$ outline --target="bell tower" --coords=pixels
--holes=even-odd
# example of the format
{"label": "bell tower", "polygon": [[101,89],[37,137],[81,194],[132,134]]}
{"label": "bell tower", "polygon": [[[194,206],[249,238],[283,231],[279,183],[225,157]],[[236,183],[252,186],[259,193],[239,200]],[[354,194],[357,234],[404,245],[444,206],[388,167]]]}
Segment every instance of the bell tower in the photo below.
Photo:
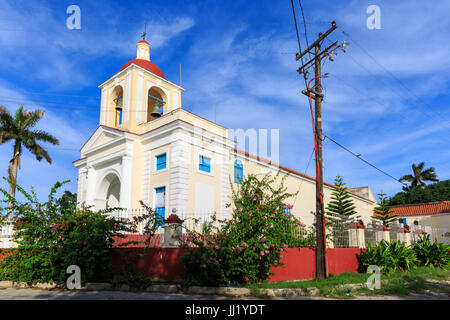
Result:
{"label": "bell tower", "polygon": [[143,38],[136,45],[136,58],[125,63],[118,72],[99,86],[101,90],[101,100],[100,125],[111,127],[139,134],[143,133],[151,129],[147,124],[164,116],[181,107],[181,95],[184,90],[182,87],[166,79],[165,75],[159,67],[152,61],[150,61],[150,54],[151,46],[145,39],[145,32]]}

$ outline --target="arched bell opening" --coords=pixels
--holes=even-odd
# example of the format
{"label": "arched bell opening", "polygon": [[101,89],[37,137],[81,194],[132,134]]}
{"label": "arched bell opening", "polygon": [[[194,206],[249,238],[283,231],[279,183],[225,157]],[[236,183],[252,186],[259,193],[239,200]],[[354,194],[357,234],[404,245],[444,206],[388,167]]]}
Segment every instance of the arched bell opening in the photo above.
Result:
{"label": "arched bell opening", "polygon": [[147,122],[156,119],[160,117],[167,112],[167,97],[164,92],[164,91],[157,87],[151,87],[148,92],[147,116]]}
{"label": "arched bell opening", "polygon": [[116,127],[121,125],[123,121],[123,90],[122,86],[119,85],[114,88],[112,95],[112,99],[114,112],[114,124]]}

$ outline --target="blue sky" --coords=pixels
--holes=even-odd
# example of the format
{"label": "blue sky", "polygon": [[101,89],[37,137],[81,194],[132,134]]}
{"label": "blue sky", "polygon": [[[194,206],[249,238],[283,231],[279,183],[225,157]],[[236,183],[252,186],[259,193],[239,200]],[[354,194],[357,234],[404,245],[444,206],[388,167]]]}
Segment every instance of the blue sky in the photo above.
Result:
{"label": "blue sky", "polygon": [[[45,109],[46,113],[39,127],[55,135],[61,142],[58,147],[48,146],[54,164],[38,162],[25,150],[22,159],[22,167],[18,176],[19,184],[28,189],[33,185],[39,197],[44,198],[55,181],[73,180],[66,188],[76,192],[77,171],[71,163],[79,157],[79,150],[99,124],[100,94],[98,85],[116,73],[125,62],[135,58],[135,44],[139,40],[144,24],[148,22],[147,39],[152,47],[151,58],[163,71],[169,80],[179,83],[179,65],[182,65],[183,104],[186,109],[210,120],[214,119],[214,88],[217,87],[217,123],[229,128],[280,129],[280,163],[304,173],[313,147],[308,101],[300,92],[304,87],[303,79],[295,72],[300,64],[294,60],[298,49],[290,1],[153,1],[0,1],[0,103],[13,112],[21,103],[27,108]],[[323,132],[396,178],[411,172],[411,163],[425,161],[426,167],[433,166],[441,180],[450,179],[450,116],[449,71],[450,63],[448,35],[450,28],[450,2],[442,0],[425,7],[423,1],[323,1],[303,0],[309,41],[328,29],[332,20],[338,22],[338,29],[330,35],[330,40],[349,41],[348,53],[339,53],[334,62],[326,62],[323,70],[331,75],[323,81],[326,95],[323,107]],[[332,182],[337,173],[342,175],[348,186],[370,186],[374,194],[383,191],[390,196],[401,190],[401,185],[325,139],[323,148],[325,181]],[[66,9],[71,3],[81,7],[81,30],[67,30],[66,25]],[[381,8],[381,30],[369,30],[366,26],[366,8],[373,3]],[[12,155],[12,144],[0,145],[0,171],[6,176],[8,162]],[[314,164],[312,160],[306,174],[314,175]],[[303,26],[300,25],[302,44],[305,49]],[[0,186],[6,188],[6,183],[1,181]]]}

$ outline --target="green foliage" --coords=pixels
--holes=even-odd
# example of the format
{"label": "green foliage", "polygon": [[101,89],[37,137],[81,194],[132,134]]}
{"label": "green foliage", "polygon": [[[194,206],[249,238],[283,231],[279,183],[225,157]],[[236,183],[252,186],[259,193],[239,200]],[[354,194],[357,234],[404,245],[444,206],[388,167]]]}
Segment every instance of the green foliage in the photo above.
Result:
{"label": "green foliage", "polygon": [[379,267],[381,272],[384,273],[389,274],[396,271],[409,271],[415,268],[418,264],[418,260],[413,249],[407,246],[404,242],[398,241],[392,241],[389,243],[383,240],[378,245],[374,247],[369,243],[367,245],[367,249],[362,249],[361,253],[358,257],[359,265],[359,272],[365,273],[369,265],[375,265]]}
{"label": "green foliage", "polygon": [[186,269],[186,280],[188,284],[214,285],[232,282],[239,283],[254,283],[268,278],[271,274],[270,269],[274,266],[282,265],[281,260],[282,250],[290,246],[295,247],[308,242],[303,237],[295,236],[293,230],[302,224],[291,215],[283,212],[287,199],[295,195],[287,193],[284,185],[285,175],[278,184],[279,188],[271,186],[279,179],[279,174],[273,177],[266,175],[260,179],[252,174],[245,178],[237,191],[233,189],[233,203],[235,208],[231,220],[217,220],[214,215],[209,223],[203,225],[202,230],[198,231],[192,230],[188,231],[191,240],[198,248],[188,250],[183,259]]}
{"label": "green foliage", "polygon": [[6,250],[1,253],[3,258],[0,264],[0,280],[9,280],[15,282],[24,282],[29,284],[40,283],[51,283],[55,282],[57,270],[52,260],[52,253],[46,250],[43,250],[32,245]]}
{"label": "green foliage", "polygon": [[405,175],[398,180],[401,182],[405,181],[410,182],[410,187],[414,188],[417,187],[422,187],[426,185],[424,181],[439,181],[435,172],[435,168],[431,167],[425,170],[424,171],[424,166],[425,166],[424,162],[422,162],[417,165],[413,164],[412,163],[412,168],[413,174],[411,175],[412,174]]}
{"label": "green foliage", "polygon": [[373,218],[380,220],[385,227],[389,228],[389,225],[395,220],[397,216],[391,214],[391,208],[384,193],[379,193],[378,195],[380,200],[379,202],[379,206],[374,209],[374,211],[375,217]]}
{"label": "green foliage", "polygon": [[[135,270],[132,266],[130,260],[127,260],[124,266],[120,269],[114,269],[111,278],[111,282],[114,288],[118,288],[122,285],[129,285],[131,288],[141,290],[145,289],[153,283],[153,277],[143,275],[142,273]],[[139,258],[139,254],[136,258]]]}
{"label": "green foliage", "polygon": [[333,223],[349,223],[354,219],[359,218],[355,209],[356,208],[352,199],[352,198],[348,192],[342,177],[338,175],[335,179],[334,183],[336,187],[332,193],[330,202],[328,204],[326,210],[326,216],[329,221]]}
{"label": "green foliage", "polygon": [[51,157],[39,142],[50,143],[54,145],[59,145],[59,140],[43,130],[32,130],[43,116],[45,112],[44,110],[37,110],[33,111],[27,110],[24,111],[22,105],[17,109],[14,115],[11,115],[6,108],[0,105],[0,145],[9,141],[13,142],[13,155],[9,165],[8,171],[9,179],[11,182],[10,196],[15,197],[15,184],[17,181],[17,169],[20,168],[20,160],[23,146],[27,149],[35,156],[38,161],[45,159],[48,163],[52,163]]}
{"label": "green foliage", "polygon": [[352,199],[352,198],[348,192],[342,177],[338,175],[335,179],[334,184],[336,187],[332,193],[330,201],[327,206],[326,211],[326,218],[332,225],[332,232],[328,235],[335,245],[339,245],[348,246],[348,243],[338,243],[343,241],[348,242],[347,234],[348,226],[351,221],[360,217],[357,213],[356,208]]}
{"label": "green foliage", "polygon": [[389,205],[398,205],[409,204],[424,203],[446,201],[450,201],[450,180],[446,180],[435,183],[430,184],[423,187],[417,186],[419,187],[406,188],[389,199]]}
{"label": "green foliage", "polygon": [[19,186],[15,186],[24,196],[26,201],[21,203],[9,195],[6,190],[0,189],[5,197],[2,201],[13,214],[13,221],[14,231],[13,240],[18,244],[18,248],[9,250],[8,255],[0,263],[0,275],[2,280],[23,281],[32,284],[38,282],[52,282],[63,284],[67,276],[66,270],[69,265],[78,265],[81,269],[81,282],[92,281],[103,281],[110,272],[110,249],[113,245],[115,236],[121,236],[121,232],[129,231],[135,228],[135,224],[113,218],[108,215],[113,209],[94,212],[86,207],[76,208],[76,202],[67,200],[67,193],[60,198],[55,197],[56,192],[64,183],[57,182],[52,189],[46,202],[41,204],[34,192],[28,193]]}
{"label": "green foliage", "polygon": [[450,246],[442,243],[435,242],[431,243],[429,234],[425,236],[421,236],[418,241],[413,244],[413,249],[420,263],[420,265],[428,267],[435,267],[447,269],[449,267],[450,259]]}

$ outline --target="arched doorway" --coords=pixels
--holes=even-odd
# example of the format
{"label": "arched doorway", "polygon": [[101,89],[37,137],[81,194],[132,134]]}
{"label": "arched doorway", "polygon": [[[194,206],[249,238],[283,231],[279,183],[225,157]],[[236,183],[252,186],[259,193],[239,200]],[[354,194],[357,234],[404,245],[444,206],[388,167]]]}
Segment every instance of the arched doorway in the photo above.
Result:
{"label": "arched doorway", "polygon": [[100,183],[98,188],[97,193],[95,200],[95,208],[98,210],[106,209],[109,208],[120,207],[120,195],[121,183],[119,177],[114,173],[108,173],[103,179]]}
{"label": "arched doorway", "polygon": [[120,181],[116,175],[110,183],[106,196],[106,208],[110,208],[119,207],[120,205]]}

